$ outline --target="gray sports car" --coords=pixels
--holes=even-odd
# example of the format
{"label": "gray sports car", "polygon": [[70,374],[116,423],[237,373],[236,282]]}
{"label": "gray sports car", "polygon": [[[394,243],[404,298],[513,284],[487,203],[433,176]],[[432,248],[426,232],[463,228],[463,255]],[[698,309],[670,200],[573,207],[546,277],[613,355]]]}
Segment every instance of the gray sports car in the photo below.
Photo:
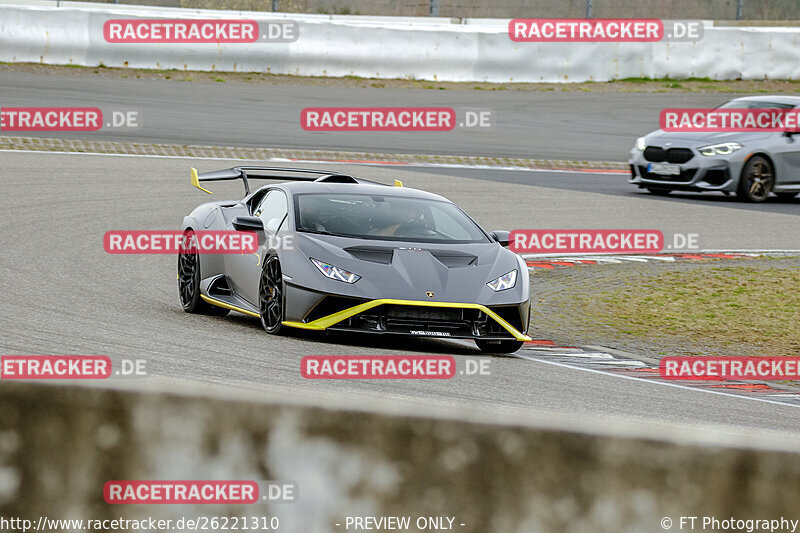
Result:
{"label": "gray sports car", "polygon": [[[680,133],[657,130],[637,140],[629,155],[631,174],[629,182],[658,195],[665,195],[674,190],[699,191],[718,191],[727,195],[733,193],[745,201],[760,202],[766,200],[772,192],[782,198],[791,198],[800,193],[800,140],[797,136],[800,132],[720,132],[708,133],[688,132]],[[754,96],[734,99],[720,106],[720,108],[753,109],[792,109],[800,106],[800,97],[782,96]]]}
{"label": "gray sports car", "polygon": [[[525,261],[508,249],[508,231],[486,232],[456,205],[438,195],[403,187],[399,181],[390,186],[330,171],[258,167],[239,167],[202,174],[192,169],[192,184],[205,191],[200,182],[243,179],[246,195],[240,200],[203,203],[182,220],[184,234],[207,230],[256,231],[260,249],[254,254],[197,254],[187,250],[179,255],[178,274],[180,301],[187,312],[223,315],[232,310],[259,318],[266,332],[279,335],[289,328],[409,335],[423,337],[473,339],[482,352],[509,353],[521,348],[529,322],[529,281]],[[283,180],[250,193],[249,181],[253,179]]]}

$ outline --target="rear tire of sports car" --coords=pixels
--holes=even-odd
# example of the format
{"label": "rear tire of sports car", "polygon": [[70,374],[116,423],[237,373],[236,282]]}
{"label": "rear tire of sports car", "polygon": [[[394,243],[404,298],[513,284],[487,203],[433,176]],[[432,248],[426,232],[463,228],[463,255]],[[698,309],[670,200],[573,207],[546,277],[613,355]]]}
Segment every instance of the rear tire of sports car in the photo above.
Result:
{"label": "rear tire of sports car", "polygon": [[491,341],[475,339],[475,343],[482,353],[505,354],[510,354],[516,352],[523,346],[524,342],[515,340]]}
{"label": "rear tire of sports car", "polygon": [[[206,314],[216,316],[224,316],[228,314],[230,310],[212,305],[202,300],[200,290],[200,280],[201,280],[199,259],[197,253],[180,253],[178,256],[178,281],[180,301],[185,312],[196,314]],[[188,238],[195,232],[188,230],[183,235]]]}
{"label": "rear tire of sports car", "polygon": [[271,255],[266,258],[263,266],[259,286],[259,311],[262,325],[269,334],[278,335],[284,333],[286,328],[282,323],[285,318],[285,298],[284,283],[279,259],[277,255]]}
{"label": "rear tire of sports car", "polygon": [[672,191],[670,189],[656,188],[647,188],[647,191],[652,194],[658,196],[665,196],[669,195]]}
{"label": "rear tire of sports car", "polygon": [[737,196],[742,200],[750,202],[762,202],[766,200],[771,192],[775,182],[774,173],[772,166],[768,160],[761,156],[752,156],[745,164],[740,177],[737,192]]}

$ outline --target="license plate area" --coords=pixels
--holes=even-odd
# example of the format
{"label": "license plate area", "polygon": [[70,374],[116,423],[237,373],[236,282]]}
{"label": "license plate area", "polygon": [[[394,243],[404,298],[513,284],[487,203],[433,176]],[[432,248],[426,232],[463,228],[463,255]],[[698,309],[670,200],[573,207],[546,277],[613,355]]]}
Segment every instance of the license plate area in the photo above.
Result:
{"label": "license plate area", "polygon": [[678,165],[670,164],[654,163],[650,163],[647,168],[649,173],[672,176],[676,175],[680,175],[681,171],[681,167]]}

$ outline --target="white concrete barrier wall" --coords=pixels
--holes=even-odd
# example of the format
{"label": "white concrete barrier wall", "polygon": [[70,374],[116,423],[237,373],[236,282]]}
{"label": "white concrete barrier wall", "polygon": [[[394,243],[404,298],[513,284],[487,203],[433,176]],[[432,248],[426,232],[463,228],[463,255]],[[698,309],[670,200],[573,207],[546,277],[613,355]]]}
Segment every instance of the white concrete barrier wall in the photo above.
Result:
{"label": "white concrete barrier wall", "polygon": [[[524,424],[512,423],[489,410],[471,406],[456,413],[442,407],[439,419],[404,414],[394,400],[369,400],[369,412],[249,399],[220,399],[203,386],[203,396],[4,382],[0,394],[0,517],[67,519],[171,519],[222,516],[277,516],[283,533],[326,533],[344,531],[345,516],[445,516],[455,518],[453,530],[462,533],[539,533],[550,532],[601,533],[679,531],[679,516],[749,519],[800,519],[796,508],[800,497],[800,454],[764,447],[746,449],[760,438],[755,434],[732,436],[686,427],[679,430],[630,421],[589,434],[600,421],[529,414]],[[294,503],[236,505],[108,505],[102,498],[103,485],[110,480],[186,480],[267,480],[296,483],[298,497]],[[664,516],[673,521],[672,528],[661,528]],[[621,434],[636,430],[637,438]]]}
{"label": "white concrete barrier wall", "polygon": [[[38,5],[0,5],[0,61],[119,67],[215,71],[264,72],[310,76],[351,76],[449,81],[524,82],[561,82],[602,81],[630,77],[708,77],[716,79],[800,79],[800,27],[716,27],[707,22],[702,41],[695,43],[514,43],[507,36],[507,20],[474,19],[455,23],[448,19],[434,19],[280,14],[67,3],[47,5],[41,1]],[[299,39],[292,43],[210,44],[108,44],[103,39],[103,23],[110,18],[244,18],[263,21],[287,18],[299,21]]]}

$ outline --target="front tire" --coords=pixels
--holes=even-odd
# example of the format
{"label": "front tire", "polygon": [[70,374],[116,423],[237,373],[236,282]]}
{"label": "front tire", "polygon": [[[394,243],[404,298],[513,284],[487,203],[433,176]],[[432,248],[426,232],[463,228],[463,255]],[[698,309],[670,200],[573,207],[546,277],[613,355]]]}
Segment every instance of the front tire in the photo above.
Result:
{"label": "front tire", "polygon": [[[178,284],[180,300],[184,311],[188,313],[199,314],[206,314],[216,316],[224,316],[228,314],[230,310],[209,304],[201,299],[200,284],[201,277],[198,253],[182,252],[178,256]],[[194,232],[191,230],[184,232],[185,242],[189,242]]]}
{"label": "front tire", "polygon": [[482,353],[499,354],[510,354],[516,352],[523,346],[524,342],[515,340],[489,341],[487,340],[475,339],[475,343]]}
{"label": "front tire", "polygon": [[765,158],[761,156],[752,156],[745,164],[740,177],[737,191],[737,195],[741,200],[758,203],[767,200],[775,182],[774,171],[769,161]]}
{"label": "front tire", "polygon": [[285,319],[285,285],[283,281],[280,262],[277,255],[269,255],[263,266],[259,286],[259,311],[262,325],[269,334],[277,335],[285,332],[286,328],[282,323]]}

